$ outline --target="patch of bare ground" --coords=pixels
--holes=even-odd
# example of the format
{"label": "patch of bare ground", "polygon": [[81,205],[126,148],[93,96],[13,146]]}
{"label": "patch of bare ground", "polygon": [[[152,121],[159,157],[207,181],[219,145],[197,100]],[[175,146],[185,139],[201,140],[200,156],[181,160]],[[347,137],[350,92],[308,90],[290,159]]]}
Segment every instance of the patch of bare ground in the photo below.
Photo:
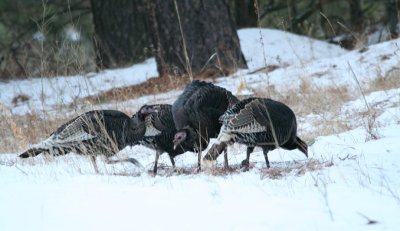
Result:
{"label": "patch of bare ground", "polygon": [[264,179],[268,178],[271,179],[280,179],[293,174],[297,176],[301,176],[308,172],[318,171],[323,169],[329,167],[333,166],[334,164],[332,160],[327,161],[323,161],[315,159],[311,159],[304,161],[290,161],[286,162],[276,163],[270,168],[261,169],[261,178]]}
{"label": "patch of bare ground", "polygon": [[137,172],[133,173],[127,172],[123,172],[119,173],[116,173],[110,174],[116,176],[133,177],[140,177],[141,175],[141,173]]}
{"label": "patch of bare ground", "polygon": [[[239,164],[235,164],[237,165],[229,165],[228,169],[222,166],[212,166],[211,168],[203,170],[207,173],[207,174],[215,176],[223,176],[240,173],[244,171]],[[254,163],[250,163],[249,169],[251,169],[255,168],[255,167]]]}
{"label": "patch of bare ground", "polygon": [[80,99],[78,103],[81,102],[96,104],[112,101],[124,101],[129,99],[133,99],[144,95],[157,94],[180,88],[181,88],[190,82],[188,77],[173,77],[166,76],[162,77],[152,78],[140,84],[136,85],[129,86],[116,88],[111,89],[92,96],[85,97]]}
{"label": "patch of bare ground", "polygon": [[[141,84],[123,87],[115,88],[100,93],[96,95],[86,97],[79,100],[81,102],[96,104],[112,101],[124,101],[130,99],[132,99],[146,95],[149,95],[162,93],[177,89],[181,89],[190,82],[189,76],[184,75],[182,76],[164,76],[152,78]],[[197,75],[193,79],[201,80],[214,81],[216,76],[226,75],[230,73],[222,73],[219,71],[211,70],[207,70]]]}
{"label": "patch of bare ground", "polygon": [[[310,172],[322,170],[325,168],[333,166],[334,164],[332,160],[328,161],[324,161],[315,159],[309,159],[304,161],[291,161],[275,162],[271,162],[271,167],[267,168],[263,165],[265,167],[258,167],[256,163],[250,163],[249,170],[259,170],[261,174],[261,179],[280,179],[290,175],[300,176],[305,174],[306,172]],[[225,176],[235,174],[239,174],[247,171],[238,164],[235,165],[230,165],[228,169],[221,166],[213,166],[212,168],[204,170],[207,174],[215,176]]]}

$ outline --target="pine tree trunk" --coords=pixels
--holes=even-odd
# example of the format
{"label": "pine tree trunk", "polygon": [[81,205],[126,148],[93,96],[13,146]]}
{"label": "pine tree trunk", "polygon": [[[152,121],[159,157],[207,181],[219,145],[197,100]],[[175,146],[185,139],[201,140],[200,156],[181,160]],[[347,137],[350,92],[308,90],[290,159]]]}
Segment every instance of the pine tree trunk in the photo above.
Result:
{"label": "pine tree trunk", "polygon": [[234,3],[234,9],[235,21],[238,28],[253,27],[257,27],[257,16],[256,12],[257,10],[255,7],[255,2],[253,2],[257,0],[235,0]]}
{"label": "pine tree trunk", "polygon": [[92,11],[95,33],[94,41],[96,53],[96,62],[98,68],[109,68],[125,66],[141,61],[145,59],[145,50],[148,46],[148,41],[144,13],[143,0],[120,0],[116,1],[112,0],[91,0]]}
{"label": "pine tree trunk", "polygon": [[399,13],[398,8],[400,3],[397,2],[397,0],[385,0],[386,12],[387,17],[386,22],[387,25],[391,34],[392,39],[393,38],[397,38],[399,34],[398,27],[399,17]]}
{"label": "pine tree trunk", "polygon": [[354,32],[361,33],[364,27],[363,26],[364,20],[364,16],[363,12],[361,8],[361,4],[360,0],[348,0],[350,8],[350,22],[351,20],[352,29]]}
{"label": "pine tree trunk", "polygon": [[214,75],[222,75],[234,71],[238,68],[246,68],[246,63],[241,51],[238,36],[230,12],[228,5],[224,0],[147,0],[147,8],[149,23],[150,34],[156,51],[156,57],[158,69],[160,76],[169,75],[184,75],[188,74],[190,77],[201,74]]}

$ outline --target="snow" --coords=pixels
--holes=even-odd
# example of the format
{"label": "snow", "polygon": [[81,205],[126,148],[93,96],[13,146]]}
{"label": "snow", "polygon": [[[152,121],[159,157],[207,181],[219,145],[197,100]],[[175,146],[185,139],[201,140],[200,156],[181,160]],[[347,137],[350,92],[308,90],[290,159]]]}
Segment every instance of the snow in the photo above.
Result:
{"label": "snow", "polygon": [[[10,110],[12,114],[22,114],[53,110],[56,105],[65,105],[73,102],[78,99],[117,87],[139,84],[147,80],[158,76],[155,59],[151,58],[140,64],[136,64],[131,67],[112,70],[106,70],[99,73],[91,73],[79,76],[63,76],[51,78],[35,78],[24,80],[14,80],[4,83],[0,83],[0,101]],[[14,106],[12,102],[13,98],[22,94],[26,95],[30,98],[28,102]]]}
{"label": "snow", "polygon": [[[366,86],[376,78],[383,78],[399,66],[399,39],[370,46],[365,52],[355,51],[348,52],[332,45],[277,30],[246,29],[238,31],[243,51],[250,69],[241,70],[229,77],[217,78],[215,83],[228,89],[237,94],[253,94],[254,89],[271,85],[284,92],[297,89],[301,81],[328,87],[332,85],[351,88],[352,97],[340,107],[338,119],[351,125],[349,130],[341,133],[315,137],[309,143],[309,156],[307,160],[300,151],[275,150],[268,153],[272,168],[266,169],[262,151],[256,148],[250,159],[251,169],[243,173],[239,168],[240,163],[245,157],[245,146],[234,144],[228,148],[229,162],[233,172],[222,172],[222,156],[214,169],[195,173],[196,155],[189,152],[176,157],[176,165],[183,173],[170,173],[170,163],[166,153],[160,157],[158,175],[154,177],[147,172],[153,167],[155,152],[140,145],[126,148],[113,158],[136,157],[145,168],[137,168],[128,163],[109,165],[100,157],[96,158],[101,173],[96,175],[88,157],[71,154],[58,157],[42,156],[24,160],[18,159],[16,153],[0,154],[0,228],[4,230],[220,230],[398,230],[400,210],[400,88],[366,92],[363,97],[358,89]],[[0,105],[8,109],[7,115],[45,112],[52,111],[59,104],[64,105],[86,96],[116,87],[137,84],[157,75],[154,58],[128,68],[112,70],[80,76],[22,80],[0,83]],[[97,106],[101,108],[136,109],[144,103],[172,103],[182,90],[175,90],[155,95],[149,95],[121,102],[113,102]],[[313,125],[316,114],[298,115],[300,138],[303,133],[313,133],[318,128]],[[361,114],[369,110],[376,110],[375,129],[378,138],[373,140]],[[279,65],[276,70],[266,72],[260,68],[265,66],[260,42],[260,32],[263,40],[267,65]],[[30,95],[29,102],[12,105],[12,98],[21,93]],[[55,116],[70,116],[54,111]],[[353,72],[361,85],[356,84]],[[239,86],[246,82],[244,90]],[[42,90],[46,96],[41,98]]]}
{"label": "snow", "polygon": [[306,37],[293,34],[289,32],[282,31],[271,29],[264,29],[262,30],[250,28],[248,29],[242,29],[238,31],[241,47],[250,70],[255,70],[270,65],[286,66],[291,65],[304,65],[312,60],[329,57],[335,57],[345,53],[346,51],[335,45],[325,43],[321,41]]}
{"label": "snow", "polygon": [[[336,50],[336,52],[320,52],[323,54],[327,54],[327,56],[318,58],[308,62],[308,57],[313,57],[310,53],[304,51],[300,57],[303,63],[301,64],[293,60],[292,65],[284,65],[283,67],[270,72],[260,71],[255,73],[249,74],[245,72],[238,72],[237,75],[245,81],[248,87],[254,88],[258,85],[260,81],[266,81],[277,90],[281,92],[287,91],[287,86],[289,82],[292,88],[299,88],[301,83],[305,82],[319,86],[335,86],[333,87],[346,86],[352,90],[356,90],[358,86],[355,77],[359,81],[361,86],[365,87],[367,83],[378,76],[386,76],[391,72],[398,70],[400,63],[399,57],[400,55],[400,40],[396,39],[368,47],[366,51],[361,51],[357,50],[345,53],[344,54]],[[274,52],[271,47],[265,51]],[[331,51],[330,45],[324,48]],[[275,62],[271,61],[266,64],[268,65]],[[294,52],[286,51],[285,54]],[[285,44],[285,49],[289,49]],[[329,56],[332,53],[337,54]],[[319,51],[324,50],[321,48]]]}

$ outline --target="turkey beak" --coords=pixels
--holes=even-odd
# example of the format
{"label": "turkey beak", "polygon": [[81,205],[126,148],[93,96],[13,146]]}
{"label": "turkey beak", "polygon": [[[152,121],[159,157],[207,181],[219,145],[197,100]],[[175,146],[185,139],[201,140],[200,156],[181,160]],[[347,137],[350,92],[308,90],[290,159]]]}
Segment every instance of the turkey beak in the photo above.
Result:
{"label": "turkey beak", "polygon": [[173,150],[177,150],[176,149],[180,142],[179,142],[175,140],[173,142]]}

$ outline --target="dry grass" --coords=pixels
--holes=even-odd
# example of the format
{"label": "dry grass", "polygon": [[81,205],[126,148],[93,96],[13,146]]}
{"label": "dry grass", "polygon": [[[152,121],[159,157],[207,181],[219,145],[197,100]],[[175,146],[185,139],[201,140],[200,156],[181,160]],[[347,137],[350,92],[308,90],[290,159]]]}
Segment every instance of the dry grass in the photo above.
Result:
{"label": "dry grass", "polygon": [[[255,163],[250,163],[249,169],[252,171],[255,170],[260,171],[260,175],[261,179],[281,179],[290,175],[301,176],[308,172],[318,171],[323,169],[334,165],[333,160],[325,161],[313,159],[309,159],[304,161],[295,161],[273,162],[271,164],[271,168],[266,168],[263,162],[261,167]],[[235,174],[239,174],[245,171],[239,164],[235,165],[232,165],[227,169],[223,167],[215,166],[209,169],[206,169],[206,173],[215,176],[225,176]]]}
{"label": "dry grass", "polygon": [[[112,101],[124,101],[129,99],[133,99],[145,95],[149,95],[162,93],[173,90],[178,89],[184,88],[184,86],[190,82],[190,78],[185,75],[183,76],[163,76],[150,79],[140,84],[124,87],[114,88],[107,91],[102,92],[96,95],[90,96],[80,99],[78,103],[86,102],[85,103],[97,104]],[[213,81],[216,76],[220,76],[220,71],[207,70],[198,75],[194,76],[194,80],[202,80]]]}
{"label": "dry grass", "polygon": [[[73,116],[66,117],[60,111],[60,117],[55,118],[51,116],[41,116],[37,114],[16,115],[11,113],[9,109],[0,104],[0,153],[20,152],[27,148],[30,144],[34,144],[47,137],[61,125],[83,112],[80,108],[84,105],[92,105],[113,101],[117,102],[136,98],[145,95],[156,94],[175,89],[183,88],[189,81],[188,76],[176,77],[165,76],[158,78],[153,78],[148,81],[138,85],[112,89],[93,96],[89,96],[78,100],[68,105],[62,105],[61,108],[68,109],[75,112]],[[14,107],[23,102],[26,98],[25,94],[20,94],[13,98]],[[196,76],[196,79],[201,79],[213,74],[208,73],[204,73],[204,76]]]}
{"label": "dry grass", "polygon": [[293,174],[297,176],[301,176],[308,172],[318,171],[323,169],[329,167],[333,166],[334,164],[332,160],[328,161],[323,161],[314,159],[310,159],[306,161],[294,161],[281,164],[281,166],[275,166],[271,168],[262,169],[261,172],[261,178],[263,179],[267,178],[274,179],[280,179],[285,177],[291,174]]}
{"label": "dry grass", "polygon": [[42,139],[46,137],[57,128],[69,119],[44,119],[36,115],[29,114],[21,116],[8,114],[4,114],[0,114],[0,129],[1,133],[0,138],[1,142],[0,149],[0,153],[20,152],[27,148],[29,144],[37,143]]}
{"label": "dry grass", "polygon": [[301,137],[308,141],[312,140],[316,137],[323,135],[328,135],[345,131],[351,129],[348,124],[347,121],[338,119],[341,114],[342,114],[341,109],[344,104],[354,98],[346,87],[337,87],[335,86],[322,88],[311,82],[303,79],[298,89],[290,89],[285,92],[279,92],[273,87],[269,87],[267,92],[265,88],[253,89],[257,97],[269,97],[287,104],[295,112],[299,124],[310,123],[313,127],[318,128],[311,132],[306,133],[299,128],[299,133]]}
{"label": "dry grass", "polygon": [[379,76],[370,82],[368,86],[365,90],[367,93],[377,91],[384,90],[388,90],[396,88],[400,88],[400,68],[394,68],[389,71],[388,72],[386,76]]}
{"label": "dry grass", "polygon": [[[300,125],[299,133],[302,138],[309,142],[320,136],[335,134],[347,131],[353,129],[358,126],[363,126],[367,133],[367,139],[376,139],[380,137],[376,120],[382,111],[380,108],[373,105],[369,105],[365,100],[365,95],[372,92],[400,88],[400,68],[394,68],[385,76],[378,76],[369,83],[367,87],[361,87],[357,81],[359,91],[355,92],[351,92],[347,87],[329,86],[331,87],[321,87],[313,83],[309,80],[302,80],[299,88],[294,89],[290,89],[284,92],[278,92],[272,85],[266,90],[262,86],[258,89],[252,89],[257,97],[269,97],[282,102],[290,106],[295,112],[299,124],[309,124],[315,129],[302,131]],[[346,115],[342,110],[344,104],[359,97],[363,97],[365,102],[365,110],[350,112]]]}
{"label": "dry grass", "polygon": [[[49,118],[44,118],[36,114],[17,115],[13,115],[10,113],[5,113],[0,111],[0,132],[1,130],[0,139],[1,144],[0,147],[0,153],[20,152],[28,148],[29,144],[34,144],[39,142],[48,137],[53,132],[65,123],[84,112],[77,111],[67,118],[66,116],[54,118],[50,116],[45,116]],[[107,144],[111,142],[110,147],[103,147],[106,149],[110,148],[115,150],[117,149],[116,144],[112,142],[112,137],[108,137],[107,141],[103,141]],[[86,122],[90,129],[95,129],[92,121],[88,121]],[[105,127],[100,127],[102,134],[106,133]],[[102,124],[99,118],[99,124]]]}
{"label": "dry grass", "polygon": [[[346,87],[327,87],[323,89],[304,79],[298,89],[291,89],[285,92],[279,92],[273,87],[269,87],[267,92],[265,88],[253,89],[255,96],[262,97],[270,97],[289,105],[295,112],[298,118],[299,124],[306,122],[310,123],[317,128],[316,132],[306,133],[300,130],[299,132],[304,139],[309,141],[318,136],[332,134],[346,131],[352,128],[347,121],[339,118],[343,104],[354,98]],[[62,124],[72,118],[44,119],[37,115],[28,114],[23,116],[15,115],[8,113],[2,113],[0,116],[1,141],[0,152],[18,152],[24,149],[30,144],[35,143],[46,137]],[[149,81],[139,85],[113,89],[94,96],[87,97],[76,102],[70,106],[71,110],[82,104],[98,104],[110,101],[121,101],[151,94],[155,94],[184,87],[188,82],[190,78],[175,78],[163,77],[150,79]],[[380,77],[373,81],[370,85],[367,91],[371,91],[394,88],[400,85],[396,77],[399,72],[395,69],[390,75],[384,78]],[[356,116],[365,117],[369,115],[364,113]],[[313,115],[312,119],[309,119],[309,114]]]}
{"label": "dry grass", "polygon": [[130,86],[124,87],[114,88],[110,90],[102,92],[96,95],[90,96],[80,99],[78,103],[81,102],[96,104],[112,101],[124,101],[129,99],[133,99],[145,95],[156,94],[180,88],[184,86],[189,82],[189,78],[185,77],[180,77],[182,78],[163,76],[165,77],[152,78],[145,82],[137,85]]}
{"label": "dry grass", "polygon": [[[274,87],[270,87],[269,91],[272,98],[276,100],[280,101],[288,105],[295,111],[296,115],[305,116],[311,113],[316,114],[321,114],[329,112],[334,112],[339,110],[344,103],[351,99],[351,96],[347,88],[343,87],[320,87],[313,83],[307,80],[303,79],[298,89],[290,89],[284,92],[278,92]],[[265,89],[259,88],[261,89],[254,89],[256,96],[261,97],[267,97]]]}
{"label": "dry grass", "polygon": [[[266,92],[264,85],[258,89],[252,89],[256,97],[269,97],[282,102],[290,106],[294,111],[297,116],[299,124],[309,123],[316,129],[312,132],[302,131],[300,125],[299,133],[303,139],[310,141],[319,136],[334,134],[349,130],[353,128],[345,117],[350,118],[356,116],[373,122],[379,114],[375,110],[354,115],[343,115],[341,109],[344,104],[350,100],[354,99],[354,94],[345,87],[337,87],[335,86],[322,88],[311,82],[303,79],[298,89],[290,89],[285,92],[279,92],[271,85]],[[32,114],[28,114],[23,116],[13,115],[3,107],[0,117],[0,129],[1,133],[0,137],[1,141],[0,152],[19,152],[26,148],[29,144],[35,143],[46,137],[62,124],[73,117],[52,119],[51,117],[44,119],[38,115]],[[80,99],[72,105],[69,105],[72,111],[83,104],[93,105],[111,101],[121,101],[136,98],[145,95],[161,93],[174,89],[183,88],[189,81],[189,77],[180,77],[182,78],[164,76],[160,78],[153,78],[146,82],[138,85],[120,88],[115,88],[97,95]],[[400,81],[398,81],[400,73],[400,69],[394,69],[386,76],[380,76],[371,82],[365,90],[365,92],[371,92],[379,90],[387,90],[400,87]],[[376,127],[374,123],[367,123],[366,126],[371,132]],[[204,76],[197,76],[196,79],[204,78]]]}
{"label": "dry grass", "polygon": [[[352,129],[352,127],[345,118],[357,116],[368,121],[365,126],[371,135],[376,127],[375,121],[378,114],[376,110],[371,110],[355,115],[342,115],[342,106],[350,100],[354,99],[354,95],[345,87],[332,86],[323,88],[306,79],[302,79],[300,87],[296,89],[290,89],[284,92],[279,92],[272,86],[267,87],[263,86],[258,89],[252,89],[256,97],[270,97],[289,105],[295,112],[300,124],[309,122],[315,129],[310,132],[299,131],[303,140],[310,141],[321,135],[335,134]],[[25,149],[29,144],[36,143],[47,136],[61,125],[72,118],[42,119],[39,115],[31,114],[22,116],[9,114],[3,110],[0,114],[0,153],[19,152]],[[84,103],[90,105],[113,101],[124,101],[146,95],[161,93],[184,87],[190,80],[189,76],[173,77],[169,75],[157,78],[153,78],[139,85],[117,88],[77,100],[73,105],[67,105],[73,109]],[[322,163],[315,160],[310,160],[305,164],[272,168],[265,170],[261,170],[263,177],[277,179],[293,173],[302,174],[307,171],[315,171],[324,167],[328,167],[329,163]],[[379,76],[369,84],[367,89],[361,89],[367,93],[379,90],[387,90],[400,87],[400,68],[394,68],[385,76]],[[239,166],[234,166],[229,169],[218,168],[211,174],[218,175],[223,175],[242,172]],[[195,79],[209,79],[221,73],[206,73],[195,77]],[[26,95],[22,94],[15,97],[15,105],[28,100]],[[190,169],[182,169],[174,174],[193,174],[194,170]],[[270,71],[279,67],[267,65],[266,69]]]}

